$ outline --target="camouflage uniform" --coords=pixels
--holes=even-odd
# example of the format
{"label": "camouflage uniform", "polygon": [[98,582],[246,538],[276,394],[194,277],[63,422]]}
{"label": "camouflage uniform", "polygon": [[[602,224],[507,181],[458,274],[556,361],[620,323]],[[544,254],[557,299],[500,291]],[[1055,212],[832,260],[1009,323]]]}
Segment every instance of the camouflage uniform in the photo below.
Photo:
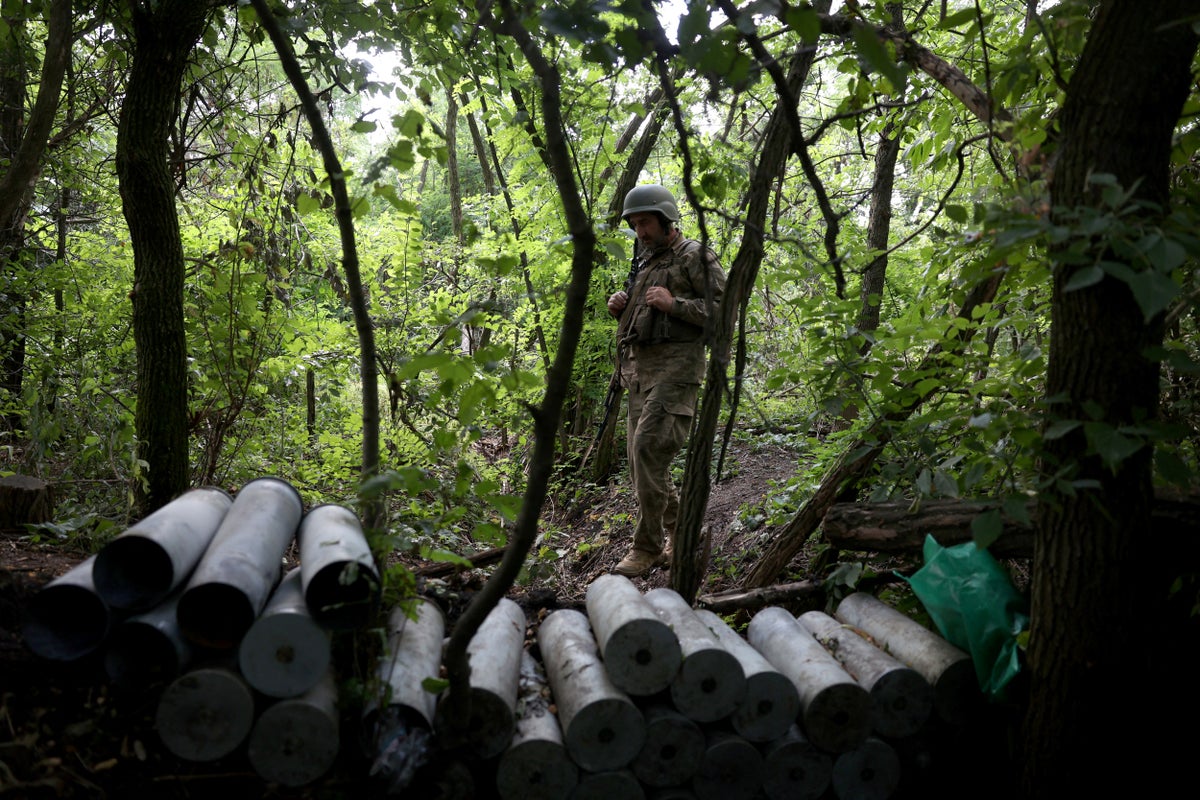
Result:
{"label": "camouflage uniform", "polygon": [[[628,391],[627,455],[640,512],[632,548],[657,556],[674,532],[679,508],[678,494],[670,475],[670,466],[688,436],[705,370],[704,325],[709,313],[705,298],[708,283],[714,312],[724,292],[725,276],[714,253],[679,234],[673,243],[651,254],[642,264],[629,293],[629,302],[618,329],[622,384]],[[664,285],[676,299],[670,312],[661,312],[644,302],[647,287]]]}

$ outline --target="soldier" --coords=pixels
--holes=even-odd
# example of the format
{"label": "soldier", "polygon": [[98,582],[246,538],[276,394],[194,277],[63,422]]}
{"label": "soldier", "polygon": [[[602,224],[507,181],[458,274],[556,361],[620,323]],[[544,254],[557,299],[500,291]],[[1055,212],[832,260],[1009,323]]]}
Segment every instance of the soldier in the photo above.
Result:
{"label": "soldier", "polygon": [[618,574],[634,577],[669,561],[679,506],[678,494],[670,474],[670,466],[689,433],[705,368],[704,322],[715,312],[724,290],[725,275],[714,252],[681,235],[678,206],[671,192],[662,186],[651,184],[634,187],[625,197],[622,217],[636,234],[639,258],[636,274],[628,291],[617,291],[607,301],[608,312],[619,319],[617,337],[622,385],[628,390],[627,454],[639,512],[631,549],[614,570]]}

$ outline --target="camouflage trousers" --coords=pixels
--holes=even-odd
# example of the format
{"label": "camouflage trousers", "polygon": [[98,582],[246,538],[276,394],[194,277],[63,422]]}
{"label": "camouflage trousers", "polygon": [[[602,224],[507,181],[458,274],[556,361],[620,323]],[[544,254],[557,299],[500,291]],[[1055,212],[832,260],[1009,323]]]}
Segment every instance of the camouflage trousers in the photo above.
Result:
{"label": "camouflage trousers", "polygon": [[628,395],[628,422],[627,455],[639,511],[639,516],[633,539],[633,549],[657,555],[663,551],[665,541],[675,530],[679,507],[679,496],[670,474],[671,464],[685,442],[690,430],[699,388],[697,385],[661,383],[644,392],[631,388]]}

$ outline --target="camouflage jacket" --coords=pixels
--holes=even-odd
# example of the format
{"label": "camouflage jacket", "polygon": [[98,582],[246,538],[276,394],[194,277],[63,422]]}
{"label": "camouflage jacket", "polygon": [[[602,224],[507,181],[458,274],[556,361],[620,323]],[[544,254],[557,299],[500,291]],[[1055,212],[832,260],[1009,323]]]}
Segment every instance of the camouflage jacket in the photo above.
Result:
{"label": "camouflage jacket", "polygon": [[[621,317],[617,332],[623,385],[628,389],[645,391],[658,383],[699,384],[703,382],[705,369],[704,325],[710,314],[715,314],[723,294],[726,278],[715,254],[680,234],[673,244],[653,254],[641,266],[630,290],[628,303]],[[665,286],[677,299],[669,312],[662,312],[645,303],[646,289],[651,286]],[[706,303],[706,282],[711,286],[711,308]]]}

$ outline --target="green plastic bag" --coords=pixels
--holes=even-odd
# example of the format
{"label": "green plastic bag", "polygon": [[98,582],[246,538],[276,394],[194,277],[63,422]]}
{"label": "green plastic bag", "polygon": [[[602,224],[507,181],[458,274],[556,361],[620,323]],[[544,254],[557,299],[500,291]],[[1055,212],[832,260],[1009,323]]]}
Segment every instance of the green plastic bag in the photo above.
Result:
{"label": "green plastic bag", "polygon": [[971,655],[981,689],[994,700],[1002,698],[1004,688],[1020,671],[1017,638],[1029,625],[1028,603],[1013,584],[1008,574],[987,550],[978,548],[974,541],[943,548],[931,535],[927,535],[924,546],[924,566],[906,579],[945,639]]}

